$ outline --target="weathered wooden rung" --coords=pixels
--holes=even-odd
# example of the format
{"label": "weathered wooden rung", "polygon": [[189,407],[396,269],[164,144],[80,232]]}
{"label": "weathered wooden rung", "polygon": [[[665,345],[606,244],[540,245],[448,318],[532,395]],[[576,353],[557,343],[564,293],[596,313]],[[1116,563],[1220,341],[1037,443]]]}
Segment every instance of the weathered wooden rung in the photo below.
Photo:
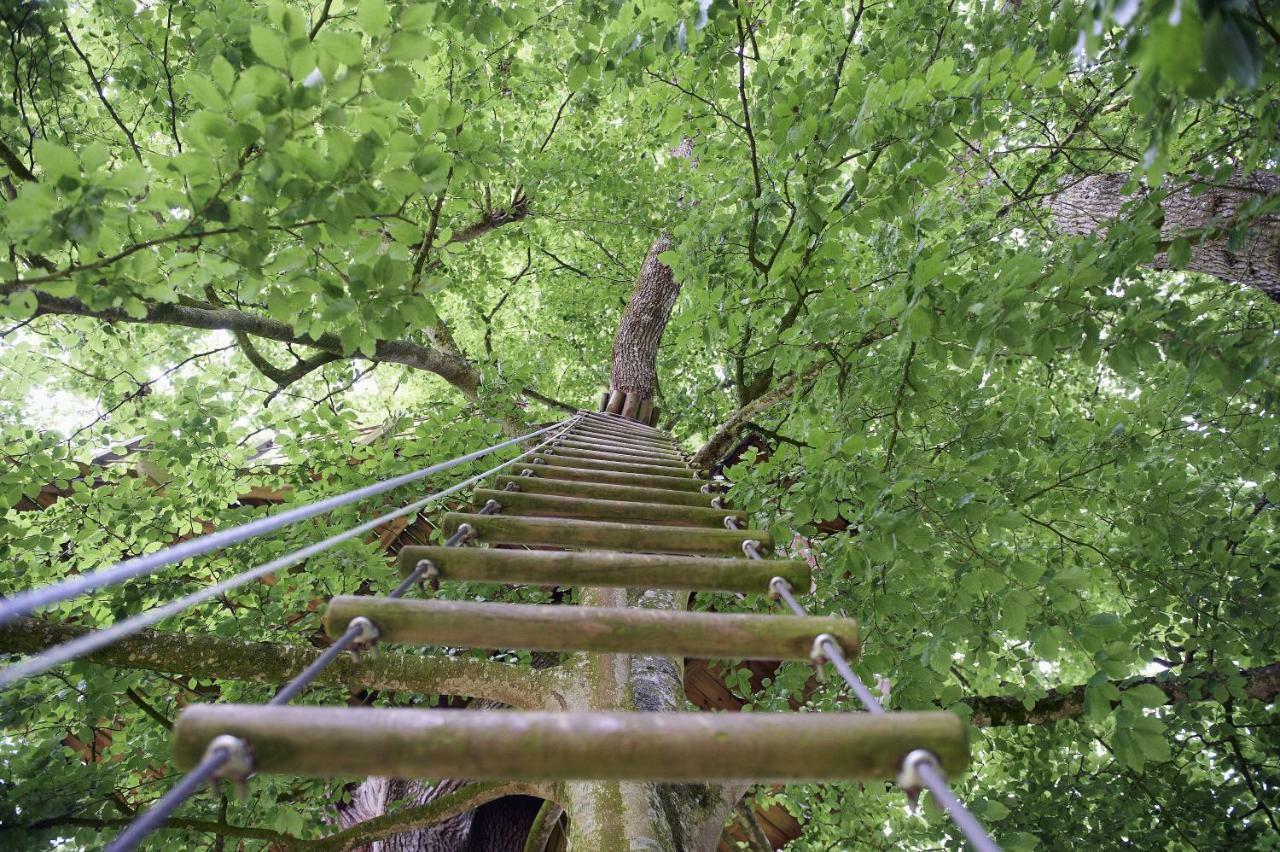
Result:
{"label": "weathered wooden rung", "polygon": [[678,454],[678,450],[672,446],[637,443],[617,439],[585,432],[571,432],[564,435],[564,440],[585,441],[603,445],[613,449],[648,454]]}
{"label": "weathered wooden rung", "polygon": [[701,492],[706,481],[680,477],[643,474],[534,464],[519,464],[511,469],[522,471],[526,469],[531,470],[534,476],[566,480],[572,480],[675,490],[694,492]]}
{"label": "weathered wooden rung", "polygon": [[257,772],[331,778],[361,778],[374,775],[404,778],[533,781],[598,779],[667,782],[822,782],[895,779],[905,756],[920,748],[935,753],[947,775],[959,775],[968,765],[969,750],[966,725],[959,717],[942,711],[885,714],[833,713],[569,712],[279,706],[221,704],[188,706],[177,719],[173,736],[175,761],[181,770],[193,769],[214,737],[227,733],[247,741]]}
{"label": "weathered wooden rung", "polygon": [[476,506],[482,506],[492,499],[501,505],[503,514],[507,516],[532,516],[574,519],[639,522],[692,527],[724,528],[724,517],[735,517],[745,526],[746,513],[724,509],[702,508],[661,503],[636,502],[624,500],[602,500],[521,492],[511,492],[492,489],[474,489],[472,498]]}
{"label": "weathered wooden rung", "polygon": [[554,443],[558,448],[571,449],[606,453],[612,455],[632,457],[640,459],[669,459],[677,463],[685,463],[685,457],[673,451],[651,450],[637,450],[605,442],[570,436]]}
{"label": "weathered wooden rung", "polygon": [[662,467],[676,468],[682,471],[690,471],[690,467],[683,459],[673,456],[644,455],[597,448],[587,449],[566,444],[558,444],[542,450],[542,452],[564,457],[583,458],[601,461],[654,465]]}
{"label": "weathered wooden rung", "polygon": [[616,431],[590,426],[579,425],[570,429],[564,434],[589,436],[597,440],[602,440],[622,444],[626,444],[641,448],[648,448],[676,450],[675,442],[668,438],[651,438],[624,434]]}
{"label": "weathered wooden rung", "polygon": [[693,479],[697,476],[696,472],[685,466],[670,466],[614,461],[604,461],[586,458],[570,458],[553,454],[535,453],[528,457],[529,461],[553,466],[583,469],[602,470]]}
{"label": "weathered wooden rung", "polygon": [[637,552],[736,555],[745,559],[742,543],[749,540],[760,542],[759,550],[767,553],[773,546],[767,531],[695,528],[551,518],[445,513],[441,524],[448,535],[454,533],[462,523],[470,524],[481,541],[490,544],[514,544],[582,549],[615,549]]}
{"label": "weathered wooden rung", "polygon": [[831,634],[852,657],[859,651],[857,620],[842,617],[696,612],[645,609],[497,603],[430,599],[394,599],[377,596],[338,596],[331,599],[323,619],[326,632],[333,638],[343,635],[352,619],[363,615],[377,626],[381,641],[428,646],[549,651],[646,654],[727,659],[810,659],[816,635]]}
{"label": "weathered wooden rung", "polygon": [[686,506],[709,507],[715,495],[658,488],[647,488],[596,482],[521,476],[499,475],[495,480],[496,488],[505,489],[513,485],[522,492],[584,497],[611,500],[631,500],[651,503],[658,502]]}
{"label": "weathered wooden rung", "polygon": [[509,549],[407,546],[398,555],[401,576],[409,576],[423,559],[430,560],[439,572],[439,579],[448,582],[490,582],[545,586],[586,586],[754,593],[767,593],[769,580],[780,575],[795,589],[809,589],[811,570],[802,560],[746,561],[730,558],[625,553],[610,551],[529,551]]}
{"label": "weathered wooden rung", "polygon": [[670,439],[669,433],[663,431],[635,421],[601,414],[590,414],[581,420],[579,424],[586,424],[595,425],[641,435],[645,435],[665,439]]}

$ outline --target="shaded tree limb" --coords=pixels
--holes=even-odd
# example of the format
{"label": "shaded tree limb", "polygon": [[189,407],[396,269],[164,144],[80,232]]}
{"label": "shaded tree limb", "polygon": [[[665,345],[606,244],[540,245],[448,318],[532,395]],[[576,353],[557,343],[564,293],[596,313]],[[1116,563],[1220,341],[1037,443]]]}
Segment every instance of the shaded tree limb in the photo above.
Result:
{"label": "shaded tree limb", "polygon": [[529,785],[517,783],[488,781],[468,784],[443,796],[420,805],[381,815],[358,823],[346,829],[312,841],[295,842],[290,848],[310,850],[317,852],[345,852],[375,841],[438,824],[452,817],[503,797],[528,791]]}
{"label": "shaded tree limb", "polygon": [[275,366],[256,348],[247,334],[240,332],[235,334],[236,341],[245,356],[258,371],[278,386],[266,397],[266,405],[283,390],[315,370],[333,361],[340,360],[341,356],[331,352],[321,352],[304,359],[298,359],[293,367],[282,369]]}
{"label": "shaded tree limb", "polygon": [[[82,658],[87,662],[115,667],[182,675],[189,677],[238,680],[275,685],[286,682],[316,658],[322,650],[302,645],[234,639],[220,636],[148,630]],[[340,657],[315,682],[321,686],[455,695],[491,699],[516,708],[530,709],[543,707],[545,673],[490,661],[383,652],[359,658]],[[25,617],[0,627],[0,652],[34,653],[91,632],[79,626]]]}
{"label": "shaded tree limb", "polygon": [[[972,724],[978,727],[1049,724],[1083,716],[1085,712],[1085,685],[1049,690],[1048,695],[1035,701],[1031,708],[1025,707],[1021,698],[1006,696],[987,696],[970,698],[965,701],[973,710]],[[1213,674],[1173,677],[1140,677],[1110,682],[1122,692],[1143,685],[1154,685],[1165,693],[1168,705],[1202,701],[1216,701],[1208,691],[1213,684],[1221,681],[1221,677]],[[1280,661],[1265,665],[1239,670],[1238,674],[1244,681],[1244,692],[1249,698],[1269,703],[1275,701],[1280,692]]]}
{"label": "shaded tree limb", "polygon": [[819,374],[833,364],[829,361],[822,361],[804,370],[790,375],[768,392],[739,408],[726,420],[697,452],[691,460],[691,464],[700,467],[708,467],[715,462],[727,451],[746,424],[765,410],[803,390],[817,378]]}
{"label": "shaded tree limb", "polygon": [[[135,318],[120,308],[94,309],[77,299],[56,297],[36,291],[36,315],[68,315],[89,317],[103,321],[159,325],[171,325],[207,330],[223,330],[313,348],[341,357],[349,357],[337,335],[326,334],[314,339],[296,334],[288,324],[235,309],[194,304],[147,304],[143,315]],[[438,374],[470,399],[476,398],[480,379],[479,371],[462,357],[403,340],[384,340],[377,343],[371,360],[398,364]]]}
{"label": "shaded tree limb", "polygon": [[[1180,263],[1170,258],[1171,248],[1178,239],[1188,242],[1184,268],[1257,289],[1274,301],[1280,302],[1280,215],[1272,211],[1276,197],[1280,197],[1280,174],[1259,171],[1249,174],[1237,172],[1221,185],[1195,186],[1200,181],[1192,180],[1187,185],[1163,187],[1159,203],[1160,240],[1150,265],[1158,270],[1176,268]],[[1131,176],[1127,174],[1103,174],[1087,176],[1053,195],[1046,202],[1057,228],[1070,235],[1106,234],[1111,222],[1145,200],[1151,191],[1143,189],[1132,195],[1123,194]],[[1232,231],[1241,230],[1234,240]]]}

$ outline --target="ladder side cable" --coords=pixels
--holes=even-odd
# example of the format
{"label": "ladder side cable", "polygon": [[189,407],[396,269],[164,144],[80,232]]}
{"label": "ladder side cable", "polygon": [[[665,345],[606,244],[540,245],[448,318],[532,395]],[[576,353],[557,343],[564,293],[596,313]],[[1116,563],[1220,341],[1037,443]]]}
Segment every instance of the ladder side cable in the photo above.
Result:
{"label": "ladder side cable", "polygon": [[0,602],[0,626],[40,609],[90,591],[153,573],[163,567],[281,529],[290,525],[392,490],[532,439],[579,420],[583,415],[576,415],[537,431],[437,464],[237,526],[191,539],[153,553],[125,560],[100,570],[74,576],[63,581],[17,594]]}
{"label": "ladder side cable", "polygon": [[[903,760],[899,783],[912,797],[921,787],[929,789],[953,822],[977,852],[1000,852],[1000,848],[973,814],[967,809],[948,785],[936,756],[927,750],[917,749],[909,753]],[[827,633],[815,638],[813,655],[816,665],[829,660],[870,714],[888,714],[884,707],[853,670],[838,642]],[[808,611],[796,600],[790,582],[781,577],[774,577],[769,584],[771,597],[783,600],[795,615],[808,616]],[[743,542],[743,550],[752,560],[763,560],[754,541]],[[725,516],[725,526],[732,529],[741,529],[740,521],[731,516]]]}
{"label": "ladder side cable", "polygon": [[[192,606],[217,597],[228,591],[274,572],[298,563],[398,518],[417,513],[427,506],[461,490],[516,463],[559,437],[557,435],[503,463],[398,509],[235,575],[221,582],[204,588],[101,630],[88,633],[0,670],[0,689],[112,644],[166,619]],[[569,428],[579,419],[575,416],[548,429],[561,428],[561,433]],[[540,430],[537,435],[545,434],[548,430]]]}
{"label": "ladder side cable", "polygon": [[[253,760],[246,743],[235,736],[222,735],[212,741],[198,764],[150,808],[131,822],[107,848],[107,852],[133,852],[153,832],[165,824],[172,813],[204,785],[229,776],[239,784],[253,772]],[[352,619],[343,635],[281,689],[267,705],[277,706],[286,704],[303,692],[308,685],[347,650],[371,646],[378,638],[377,628],[366,618],[359,616]],[[511,465],[542,448],[555,443],[580,419],[576,416],[558,424],[566,426],[559,433],[504,463],[404,508],[353,529],[367,529],[421,508],[429,502],[456,491]],[[417,584],[433,580],[431,573],[434,567],[429,560],[423,560],[386,598],[400,598]],[[446,547],[460,546],[475,536],[475,529],[464,523],[444,542]],[[490,499],[478,514],[487,515],[501,511],[500,503]]]}

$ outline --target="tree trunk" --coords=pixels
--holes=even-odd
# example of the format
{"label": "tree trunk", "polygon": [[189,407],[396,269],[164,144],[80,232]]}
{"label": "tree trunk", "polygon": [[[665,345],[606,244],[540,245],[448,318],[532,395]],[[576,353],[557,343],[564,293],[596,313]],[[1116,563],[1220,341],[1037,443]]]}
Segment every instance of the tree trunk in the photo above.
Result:
{"label": "tree trunk", "polygon": [[671,268],[658,260],[658,255],[670,247],[670,237],[664,233],[650,247],[636,280],[630,300],[623,314],[613,346],[608,411],[635,418],[643,402],[652,400],[657,386],[656,359],[662,335],[680,290]]}
{"label": "tree trunk", "polygon": [[[1224,185],[1207,187],[1199,195],[1192,192],[1194,185],[1173,191],[1161,201],[1160,250],[1151,264],[1156,269],[1170,269],[1169,248],[1176,239],[1187,239],[1191,250],[1185,268],[1258,289],[1275,301],[1280,301],[1280,214],[1266,213],[1249,221],[1243,238],[1234,249],[1229,243],[1229,233],[1248,217],[1240,213],[1245,204],[1280,193],[1280,174],[1261,172],[1245,175],[1237,172]],[[1106,234],[1106,224],[1123,213],[1127,203],[1142,196],[1126,196],[1121,193],[1130,176],[1124,174],[1103,174],[1084,178],[1051,197],[1047,203],[1058,228],[1071,235]]]}

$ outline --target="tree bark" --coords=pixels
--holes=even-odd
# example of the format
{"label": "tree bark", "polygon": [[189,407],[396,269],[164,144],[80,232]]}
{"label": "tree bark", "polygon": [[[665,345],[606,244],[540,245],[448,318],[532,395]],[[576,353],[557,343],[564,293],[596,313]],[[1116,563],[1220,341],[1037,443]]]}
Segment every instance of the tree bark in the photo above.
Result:
{"label": "tree bark", "polygon": [[[1184,268],[1257,289],[1276,301],[1280,301],[1280,214],[1265,213],[1248,220],[1243,239],[1234,249],[1229,240],[1231,230],[1246,224],[1247,214],[1241,209],[1249,202],[1274,196],[1280,191],[1280,174],[1260,172],[1245,175],[1237,172],[1222,186],[1209,186],[1197,195],[1195,184],[1172,190],[1161,202],[1160,249],[1151,265],[1157,269],[1171,269],[1168,249],[1176,239],[1186,239],[1190,244],[1190,256]],[[1103,174],[1086,177],[1049,198],[1047,204],[1059,229],[1071,235],[1106,234],[1108,222],[1123,214],[1130,204],[1144,195],[1126,196],[1121,193],[1130,176],[1126,174]]]}
{"label": "tree bark", "polygon": [[612,349],[610,411],[634,417],[645,400],[652,400],[657,386],[656,361],[661,338],[680,290],[670,267],[658,260],[658,255],[670,247],[670,237],[664,233],[651,245],[634,284],[632,295],[623,313]]}

